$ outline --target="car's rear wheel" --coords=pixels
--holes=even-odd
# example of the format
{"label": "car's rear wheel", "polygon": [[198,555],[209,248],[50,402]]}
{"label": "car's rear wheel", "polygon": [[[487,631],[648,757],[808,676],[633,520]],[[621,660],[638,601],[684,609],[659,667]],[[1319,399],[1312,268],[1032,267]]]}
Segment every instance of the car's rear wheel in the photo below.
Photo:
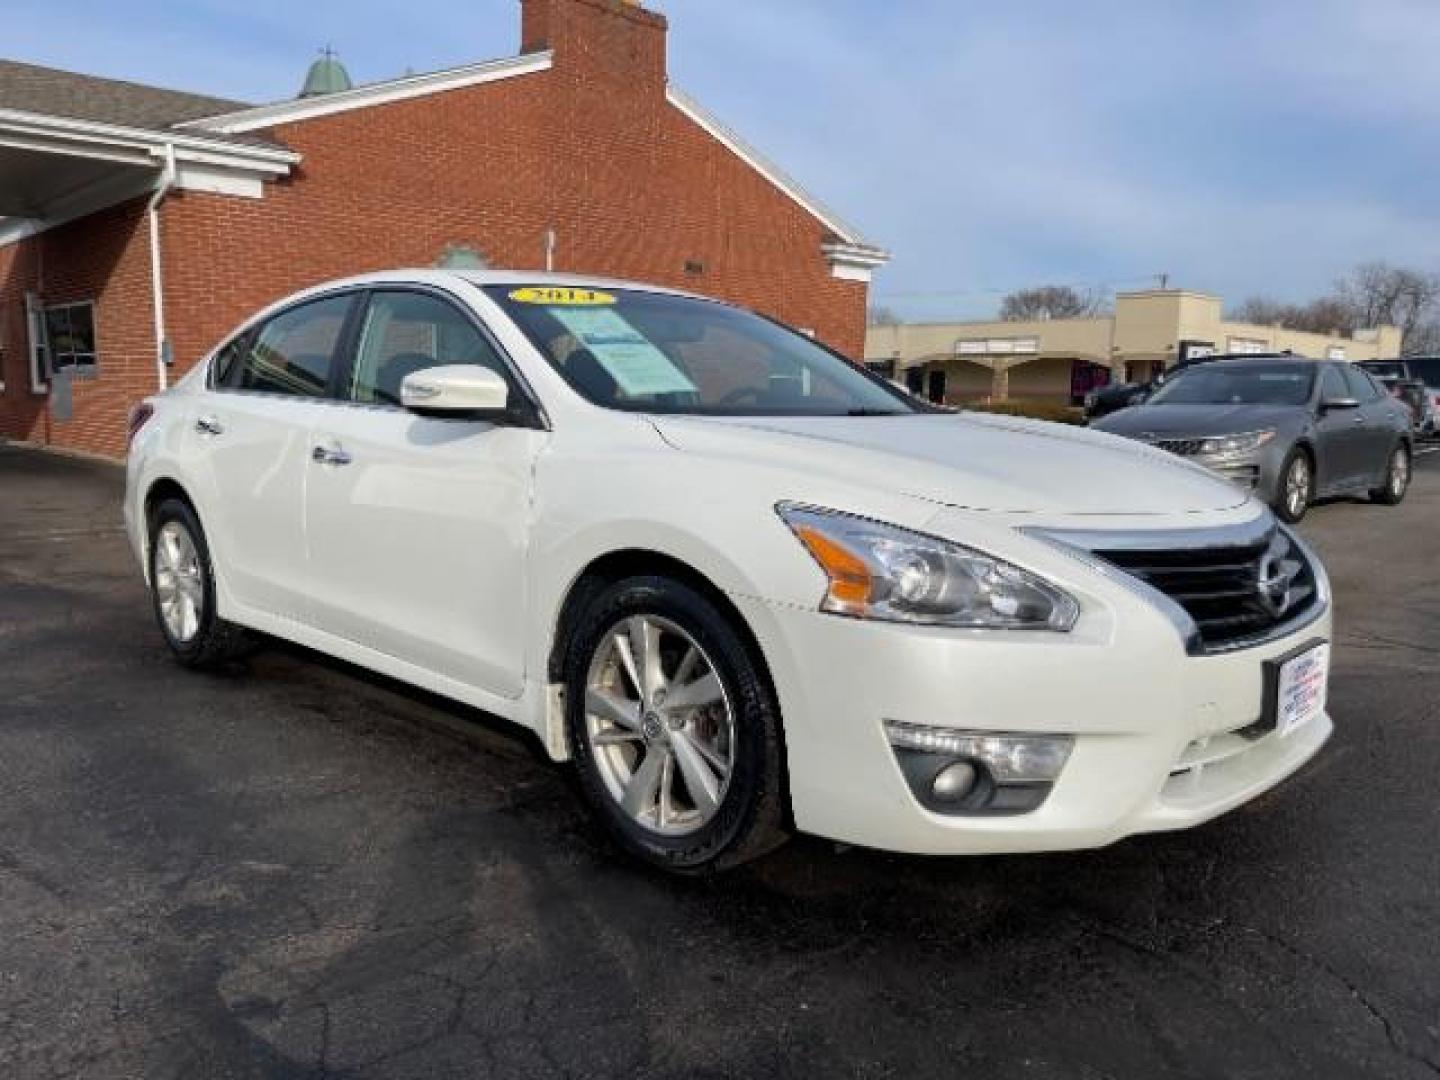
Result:
{"label": "car's rear wheel", "polygon": [[185,666],[198,669],[215,668],[242,655],[253,642],[245,630],[218,617],[213,568],[204,532],[194,511],[185,501],[173,498],[162,501],[150,516],[150,579],[152,602],[156,619],[173,654]]}
{"label": "car's rear wheel", "polygon": [[1392,450],[1388,462],[1384,483],[1379,487],[1371,490],[1369,494],[1372,501],[1386,505],[1396,505],[1403,501],[1409,486],[1411,475],[1411,458],[1409,448],[1402,442]]}
{"label": "car's rear wheel", "polygon": [[615,583],[596,596],[574,626],[565,671],[568,734],[581,789],[597,818],[622,848],[650,863],[670,870],[699,871],[729,867],[758,856],[783,842],[782,755],[778,711],[767,676],[733,623],[710,599],[681,582],[659,576],[631,578]]}
{"label": "car's rear wheel", "polygon": [[1279,486],[1272,506],[1279,517],[1287,523],[1298,523],[1305,515],[1314,495],[1314,472],[1310,457],[1303,449],[1295,448],[1287,457],[1282,465]]}

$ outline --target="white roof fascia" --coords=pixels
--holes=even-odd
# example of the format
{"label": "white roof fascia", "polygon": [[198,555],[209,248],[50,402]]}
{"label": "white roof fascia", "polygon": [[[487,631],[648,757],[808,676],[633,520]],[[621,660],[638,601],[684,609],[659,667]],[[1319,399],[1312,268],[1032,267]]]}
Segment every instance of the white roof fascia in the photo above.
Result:
{"label": "white roof fascia", "polygon": [[178,159],[284,176],[301,157],[294,152],[280,147],[242,145],[186,132],[144,129],[0,108],[0,136],[31,149],[133,163],[140,154],[159,159],[167,145],[173,146]]}
{"label": "white roof fascia", "polygon": [[186,122],[176,127],[188,130],[207,130],[227,134],[238,134],[447,91],[547,71],[553,66],[553,51],[544,51],[506,59],[481,63],[358,86],[348,90],[285,101]]}

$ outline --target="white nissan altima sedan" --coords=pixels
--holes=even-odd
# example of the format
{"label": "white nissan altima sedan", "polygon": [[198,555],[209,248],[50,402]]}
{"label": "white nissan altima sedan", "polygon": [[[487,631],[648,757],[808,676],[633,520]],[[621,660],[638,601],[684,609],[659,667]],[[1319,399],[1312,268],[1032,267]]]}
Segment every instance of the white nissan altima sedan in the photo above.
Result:
{"label": "white nissan altima sedan", "polygon": [[1197,825],[1271,788],[1316,754],[1333,729],[1325,706],[1332,616],[1326,574],[1303,541],[1235,487],[1173,457],[1115,437],[1005,417],[931,410],[802,335],[735,306],[652,287],[552,275],[424,270],[355,277],[300,293],[254,316],[172,389],[146,401],[132,416],[125,518],[168,646],[185,666],[206,667],[233,658],[255,631],[286,638],[503,716],[535,731],[554,760],[571,761],[594,815],[625,850],[669,869],[729,866],[773,847],[792,829],[877,848],[924,853],[1019,852],[1100,846],[1130,834]]}

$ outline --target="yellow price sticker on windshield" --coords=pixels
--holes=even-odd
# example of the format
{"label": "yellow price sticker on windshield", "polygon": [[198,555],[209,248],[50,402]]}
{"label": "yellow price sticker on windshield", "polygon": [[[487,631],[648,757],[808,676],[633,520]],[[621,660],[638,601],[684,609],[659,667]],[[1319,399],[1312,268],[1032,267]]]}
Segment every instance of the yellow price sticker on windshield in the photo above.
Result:
{"label": "yellow price sticker on windshield", "polygon": [[566,287],[527,287],[514,290],[508,295],[510,300],[520,303],[555,306],[607,306],[616,304],[616,297],[608,293],[590,289]]}

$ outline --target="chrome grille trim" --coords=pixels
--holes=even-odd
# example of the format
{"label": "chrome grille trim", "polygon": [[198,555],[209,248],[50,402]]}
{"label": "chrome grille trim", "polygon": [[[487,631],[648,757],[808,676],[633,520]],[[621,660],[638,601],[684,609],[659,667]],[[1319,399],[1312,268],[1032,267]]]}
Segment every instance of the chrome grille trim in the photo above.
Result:
{"label": "chrome grille trim", "polygon": [[[1243,525],[1201,529],[1120,531],[1052,529],[1028,526],[1020,531],[1046,541],[1084,563],[1088,568],[1139,596],[1163,613],[1173,626],[1189,655],[1217,655],[1250,648],[1289,636],[1317,621],[1329,610],[1331,599],[1329,581],[1315,553],[1294,531],[1279,522],[1268,512]],[[1268,545],[1282,534],[1306,565],[1313,582],[1313,593],[1293,615],[1252,634],[1206,643],[1196,619],[1176,599],[1140,576],[1103,557],[1100,552],[1144,554],[1148,552],[1192,552],[1211,555],[1229,549],[1251,549]]]}

